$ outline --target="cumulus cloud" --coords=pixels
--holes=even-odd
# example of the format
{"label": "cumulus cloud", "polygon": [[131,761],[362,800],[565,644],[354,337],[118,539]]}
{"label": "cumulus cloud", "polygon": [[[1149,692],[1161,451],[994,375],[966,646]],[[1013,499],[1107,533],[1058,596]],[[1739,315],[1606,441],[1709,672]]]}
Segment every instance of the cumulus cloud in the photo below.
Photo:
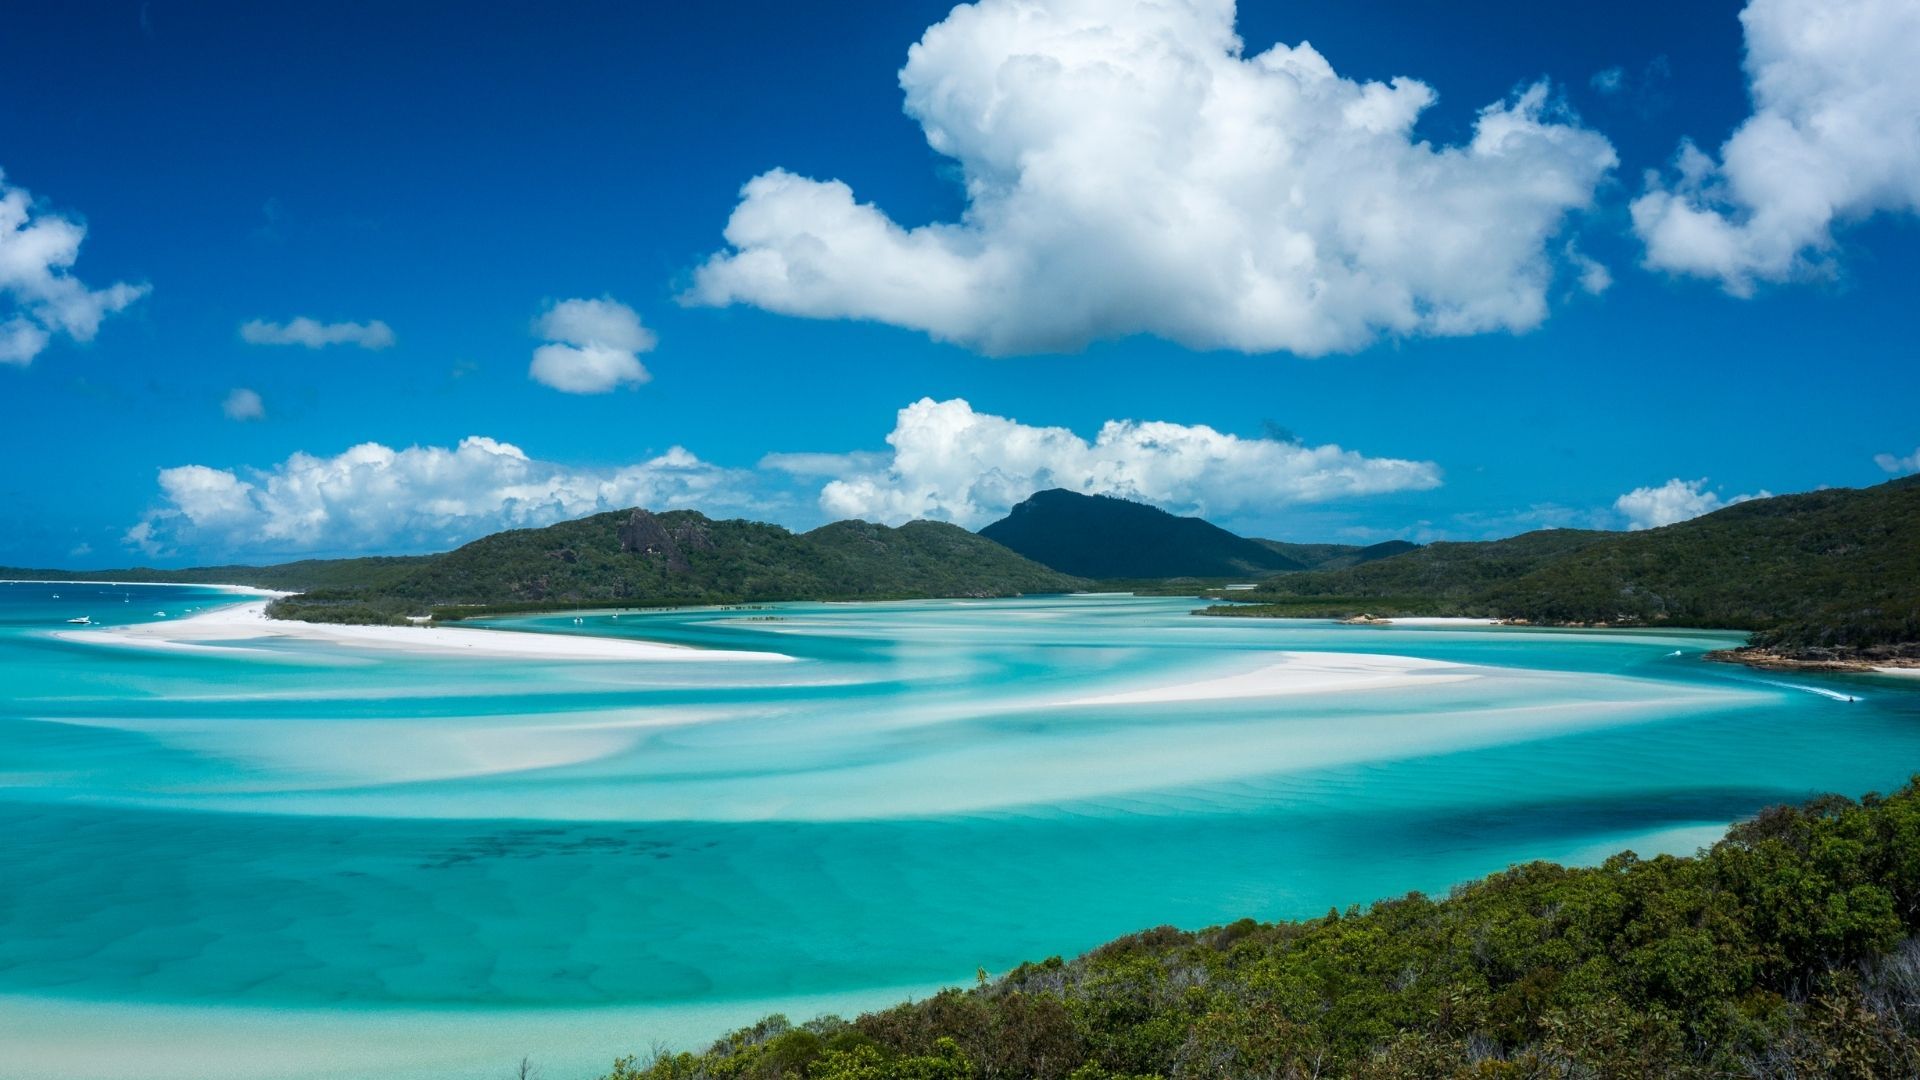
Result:
{"label": "cumulus cloud", "polygon": [[227,418],[238,421],[247,421],[264,419],[265,413],[263,401],[256,391],[245,388],[234,388],[225,398],[222,405],[223,413]]}
{"label": "cumulus cloud", "polygon": [[148,292],[149,286],[117,283],[100,290],[91,289],[70,273],[86,234],[84,225],[36,206],[28,190],[9,184],[0,170],[0,364],[27,365],[59,335],[84,343],[94,338],[104,317],[125,308]]}
{"label": "cumulus cloud", "polygon": [[534,380],[563,392],[579,394],[606,393],[623,385],[638,386],[652,378],[637,356],[653,350],[658,337],[643,325],[636,311],[608,297],[600,299],[571,299],[555,303],[535,321],[535,332],[549,342],[535,349],[529,373]]}
{"label": "cumulus cloud", "polygon": [[1920,448],[1916,448],[1912,454],[1904,457],[1896,456],[1890,453],[1883,453],[1875,456],[1874,461],[1882,470],[1890,474],[1901,475],[1920,473]]}
{"label": "cumulus cloud", "polygon": [[1771,493],[1766,490],[1724,498],[1717,492],[1706,489],[1706,478],[1689,481],[1675,478],[1658,487],[1641,487],[1619,497],[1614,504],[1615,510],[1626,518],[1629,528],[1635,530],[1654,528],[1687,520],[1730,506],[1754,499],[1770,497]]}
{"label": "cumulus cloud", "polygon": [[371,350],[385,349],[393,345],[396,340],[390,326],[379,320],[363,323],[349,322],[325,323],[302,316],[283,324],[257,319],[244,323],[240,329],[241,338],[250,344],[284,346],[295,345],[313,349],[339,344],[348,344]]}
{"label": "cumulus cloud", "polygon": [[1587,207],[1616,158],[1608,141],[1571,119],[1540,83],[1482,109],[1466,144],[1436,147],[1413,130],[1436,91],[1411,77],[1371,83],[1343,77],[1307,43],[1246,56],[1235,33],[1233,0],[985,0],[957,7],[914,46],[900,75],[907,112],[921,124],[931,149],[958,162],[968,204],[960,220],[904,228],[839,180],[814,180],[777,168],[749,181],[724,231],[729,247],[698,266],[684,303],[747,304],[794,316],[879,320],[994,353],[1070,350],[1096,340],[1146,332],[1193,347],[1314,354],[1359,349],[1382,335],[1453,335],[1534,328],[1546,315],[1559,233],[1568,214]]}
{"label": "cumulus cloud", "polygon": [[[1009,418],[975,411],[966,400],[934,401],[928,397],[901,410],[887,441],[891,449],[882,466],[868,456],[842,459],[853,468],[822,487],[819,504],[830,516],[867,518],[892,523],[919,518],[941,519],[972,527],[991,521],[1037,490],[1059,487],[1081,492],[1124,496],[1183,513],[1220,514],[1394,491],[1429,489],[1440,485],[1440,471],[1434,463],[1369,457],[1331,445],[1312,447],[1296,442],[1242,438],[1201,425],[1109,420],[1090,442],[1064,427],[1034,427]],[[802,461],[773,462],[777,468],[796,463],[813,476],[834,465],[830,457],[809,454]]]}
{"label": "cumulus cloud", "polygon": [[475,435],[453,447],[413,446],[399,450],[370,441],[328,458],[298,452],[275,466],[231,471],[191,463],[159,472],[161,504],[127,532],[125,542],[155,556],[187,548],[210,553],[276,554],[446,548],[504,528],[532,527],[636,504],[658,509],[692,505],[711,512],[748,504],[746,475],[705,462],[680,446],[640,463],[615,468],[579,469],[534,459],[514,445]]}
{"label": "cumulus cloud", "polygon": [[1835,225],[1881,212],[1920,211],[1920,6],[1909,0],[1752,0],[1741,14],[1746,40],[1746,69],[1755,110],[1722,146],[1717,160],[1689,142],[1681,146],[1672,178],[1649,173],[1646,192],[1631,205],[1634,228],[1646,246],[1646,265],[1677,274],[1716,279],[1731,295],[1750,296],[1757,282],[1831,273]]}
{"label": "cumulus cloud", "polygon": [[1599,295],[1611,287],[1613,280],[1611,272],[1605,265],[1581,251],[1576,244],[1569,242],[1564,251],[1568,264],[1574,269],[1579,286],[1590,295]]}

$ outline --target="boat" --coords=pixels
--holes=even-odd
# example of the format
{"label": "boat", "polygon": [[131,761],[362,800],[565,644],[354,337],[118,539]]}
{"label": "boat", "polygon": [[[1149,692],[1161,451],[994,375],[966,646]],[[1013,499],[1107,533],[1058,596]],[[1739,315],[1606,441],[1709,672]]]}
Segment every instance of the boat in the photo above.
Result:
{"label": "boat", "polygon": [[80,617],[67,619],[66,623],[74,625],[91,625],[91,620],[90,616],[84,616]]}

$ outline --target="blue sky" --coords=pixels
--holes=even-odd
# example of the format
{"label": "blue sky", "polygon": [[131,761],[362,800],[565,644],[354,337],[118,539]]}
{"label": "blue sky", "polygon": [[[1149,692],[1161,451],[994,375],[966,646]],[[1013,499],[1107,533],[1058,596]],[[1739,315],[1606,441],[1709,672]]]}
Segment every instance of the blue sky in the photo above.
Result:
{"label": "blue sky", "polygon": [[[1920,380],[1910,314],[1920,275],[1910,146],[1813,139],[1795,168],[1770,164],[1759,136],[1724,157],[1720,146],[1752,116],[1850,108],[1913,125],[1913,63],[1867,50],[1903,5],[1854,0],[1856,39],[1806,47],[1802,0],[1756,0],[1744,31],[1740,4],[1241,3],[1239,58],[1208,47],[1214,0],[1162,27],[1123,1],[1047,0],[1030,52],[1119,48],[1170,38],[1174,57],[1238,79],[1268,47],[1311,42],[1345,93],[1371,81],[1414,78],[1438,95],[1403,136],[1300,136],[1300,167],[1237,159],[1247,147],[1342,113],[1318,97],[1276,120],[1228,116],[1213,142],[1187,139],[1180,83],[1143,68],[1126,109],[980,53],[1006,0],[951,18],[952,4],[195,5],[153,2],[26,6],[7,14],[8,62],[0,66],[0,168],[37,220],[85,224],[77,259],[50,274],[79,282],[103,309],[93,333],[58,323],[34,285],[0,286],[0,321],[28,319],[47,343],[0,369],[0,564],[104,566],[436,548],[495,529],[638,500],[808,526],[848,513],[985,522],[1036,481],[1129,494],[1261,535],[1301,540],[1472,538],[1565,524],[1617,527],[1672,519],[1742,494],[1873,483],[1918,467]],[[1530,144],[1453,170],[1425,155],[1472,141],[1483,106],[1516,105],[1543,78]],[[1751,95],[1744,48],[1812,75],[1881,62],[1888,75],[1796,103],[1791,89]],[[1222,269],[1283,258],[1275,220],[1314,242],[1311,272],[1275,271],[1259,292]],[[320,347],[271,343],[294,318],[391,330]],[[910,46],[943,23],[908,78],[932,102],[909,116],[900,79]],[[780,168],[798,189],[742,205],[742,184]],[[922,119],[973,141],[973,155],[935,152]],[[1773,212],[1803,194],[1834,208],[1831,223]],[[771,223],[741,243],[722,235],[737,207]],[[1365,284],[1300,293],[1297,284],[1358,267]],[[529,376],[542,344],[555,346],[561,389]],[[1385,245],[1350,238],[1384,216],[1408,226]],[[1696,183],[1673,163],[1689,136],[1708,160]],[[1011,87],[993,113],[968,114],[979,87]],[[785,260],[787,277],[770,283],[740,255]],[[1401,312],[1359,316],[1399,287],[1411,295]],[[1189,223],[1184,208],[1217,197],[1232,208]],[[907,233],[966,218],[979,229]],[[846,209],[814,180],[850,188]]]}

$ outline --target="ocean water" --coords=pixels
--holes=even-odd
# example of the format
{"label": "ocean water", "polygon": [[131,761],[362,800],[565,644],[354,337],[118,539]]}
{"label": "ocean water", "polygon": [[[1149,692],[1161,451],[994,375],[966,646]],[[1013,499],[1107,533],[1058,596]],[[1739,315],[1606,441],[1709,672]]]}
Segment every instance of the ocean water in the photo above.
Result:
{"label": "ocean water", "polygon": [[[20,1076],[503,1076],[526,1053],[554,1080],[589,1075],[659,1039],[685,1049],[761,1014],[868,1008],[1150,926],[1306,916],[1415,889],[1434,891],[1529,858],[1594,862],[1619,849],[1689,852],[1756,808],[1825,791],[1887,790],[1920,769],[1920,680],[1770,675],[1699,660],[1737,636],[1702,632],[1586,632],[1195,619],[1192,600],[1108,596],[602,613],[495,620],[517,631],[611,635],[790,656],[795,662],[591,662],[434,656],[280,639],[187,653],[52,637],[80,614],[105,623],[170,619],[237,598],[212,589],[0,583],[0,1035]],[[1205,698],[1279,666],[1281,694]],[[1306,674],[1330,669],[1352,686],[1321,690]]]}

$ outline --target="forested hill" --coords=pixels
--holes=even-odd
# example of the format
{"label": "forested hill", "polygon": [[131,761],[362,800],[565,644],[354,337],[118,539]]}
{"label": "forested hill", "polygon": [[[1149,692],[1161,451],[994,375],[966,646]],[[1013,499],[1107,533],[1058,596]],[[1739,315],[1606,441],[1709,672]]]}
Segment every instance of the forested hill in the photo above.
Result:
{"label": "forested hill", "polygon": [[1305,544],[1255,538],[1254,542],[1266,547],[1307,569],[1340,569],[1394,556],[1418,549],[1419,545],[1403,540],[1391,540],[1367,546],[1348,545],[1327,543]]}
{"label": "forested hill", "polygon": [[921,521],[894,528],[858,521],[839,522],[798,535],[776,525],[740,520],[714,520],[688,509],[657,514],[639,509],[600,514],[543,528],[508,531],[488,536],[362,587],[321,589],[278,606],[277,614],[305,618],[382,618],[458,605],[535,608],[585,604],[721,603],[783,600],[1001,596],[1069,591],[1085,583],[1037,564],[958,526]]}
{"label": "forested hill", "polygon": [[1246,539],[1199,518],[1177,516],[1151,506],[1113,497],[1054,489],[1036,493],[1013,508],[1007,517],[981,528],[980,534],[1046,566],[1081,577],[1107,579],[1257,577],[1278,572],[1304,569],[1309,564],[1267,543]]}
{"label": "forested hill", "polygon": [[1163,927],[1119,939],[1074,960],[1027,963],[997,980],[847,1020],[827,1018],[796,1026],[777,1016],[723,1038],[706,1051],[619,1062],[606,1080],[808,1077],[812,1080],[987,1080],[1108,1080],[1344,1077],[1365,1080],[1457,1078],[1889,1078],[1920,1073],[1920,796],[1912,787],[1884,799],[1826,799],[1763,813],[1696,858],[1618,856],[1585,870],[1533,862],[1458,888],[1443,900],[1415,894],[1302,922],[1263,924],[1248,920],[1195,933]]}
{"label": "forested hill", "polygon": [[1920,655],[1920,476],[1862,489],[1838,489],[1753,500],[1664,528],[1628,533],[1551,530],[1482,543],[1441,543],[1348,569],[1291,574],[1269,579],[1247,595],[1266,604],[1262,607],[1217,610],[1229,614],[1468,614],[1557,623],[1668,624],[1758,631],[1754,644],[1801,655]]}

